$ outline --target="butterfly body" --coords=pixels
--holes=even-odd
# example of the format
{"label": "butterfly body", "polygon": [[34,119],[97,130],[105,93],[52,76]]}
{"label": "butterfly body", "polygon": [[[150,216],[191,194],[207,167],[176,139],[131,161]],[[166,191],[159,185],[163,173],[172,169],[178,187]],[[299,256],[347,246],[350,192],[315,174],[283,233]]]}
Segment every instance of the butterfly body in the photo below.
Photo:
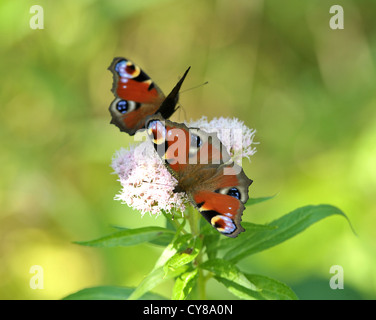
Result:
{"label": "butterfly body", "polygon": [[155,115],[148,118],[146,125],[148,133],[159,156],[165,161],[165,165],[178,182],[174,192],[186,192],[192,204],[213,227],[226,236],[235,237],[244,230],[241,225],[241,215],[245,208],[244,205],[248,199],[248,188],[252,182],[245,174],[241,167],[233,163],[227,151],[215,134],[210,134],[195,128],[188,128],[185,124],[176,123],[166,120],[161,115]]}
{"label": "butterfly body", "polygon": [[111,123],[116,125],[120,130],[129,134],[133,135],[139,130],[144,128],[146,118],[158,112],[166,119],[170,117],[176,110],[179,97],[179,90],[189,70],[189,68],[167,97],[166,97],[162,91],[148,75],[138,66],[129,60],[121,57],[116,57],[112,62],[109,68],[113,75],[113,84],[112,91],[115,97],[111,103],[109,108],[112,118]]}

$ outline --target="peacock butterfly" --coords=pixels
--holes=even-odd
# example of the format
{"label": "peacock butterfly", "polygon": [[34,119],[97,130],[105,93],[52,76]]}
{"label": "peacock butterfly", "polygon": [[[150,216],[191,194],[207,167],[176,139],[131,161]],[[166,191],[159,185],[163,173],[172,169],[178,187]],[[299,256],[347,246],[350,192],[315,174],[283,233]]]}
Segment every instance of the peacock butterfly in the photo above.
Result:
{"label": "peacock butterfly", "polygon": [[187,69],[183,76],[178,82],[166,98],[162,91],[141,68],[129,60],[121,57],[113,58],[112,63],[108,69],[113,73],[113,84],[112,91],[116,97],[111,103],[109,108],[112,118],[111,123],[116,125],[120,130],[129,134],[133,135],[140,129],[144,127],[145,121],[147,116],[159,113],[167,120],[177,110],[176,106],[179,98],[179,90],[190,68]]}
{"label": "peacock butterfly", "polygon": [[169,171],[179,181],[173,192],[185,192],[192,204],[211,225],[222,234],[229,237],[235,237],[244,230],[241,224],[241,217],[248,199],[248,189],[252,181],[245,174],[241,167],[233,162],[225,147],[214,133],[207,133],[197,128],[188,128],[185,124],[177,123],[166,120],[160,115],[154,115],[147,118],[145,126],[149,137],[153,144],[155,149]]}

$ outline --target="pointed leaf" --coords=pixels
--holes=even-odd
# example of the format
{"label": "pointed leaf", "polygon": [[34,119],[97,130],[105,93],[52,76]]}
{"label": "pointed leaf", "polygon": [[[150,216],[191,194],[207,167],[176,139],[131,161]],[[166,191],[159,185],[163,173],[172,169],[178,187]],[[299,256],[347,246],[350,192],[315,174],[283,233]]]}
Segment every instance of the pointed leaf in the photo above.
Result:
{"label": "pointed leaf", "polygon": [[216,230],[216,234],[211,234],[205,235],[203,243],[203,246],[205,246],[207,255],[209,260],[214,259],[216,258],[218,250],[218,246],[220,234]]}
{"label": "pointed leaf", "polygon": [[202,241],[200,237],[193,237],[195,238],[191,238],[189,242],[184,241],[184,246],[181,246],[178,250],[166,263],[164,267],[166,273],[168,269],[175,269],[180,267],[191,262],[196,258],[200,251],[202,247]]}
{"label": "pointed leaf", "polygon": [[187,243],[190,242],[193,237],[191,234],[182,235],[178,236],[180,235],[177,233],[174,238],[174,239],[165,249],[162,253],[160,257],[157,261],[154,268],[156,268],[164,266],[168,260],[172,258],[181,248],[182,245]]}
{"label": "pointed leaf", "polygon": [[246,277],[235,265],[228,261],[221,259],[216,259],[212,260],[209,260],[200,265],[200,268],[212,272],[215,276],[223,279],[228,280],[236,284],[254,291],[258,291],[259,290],[254,284],[249,281]]}
{"label": "pointed leaf", "polygon": [[294,292],[290,287],[283,283],[279,281],[265,276],[252,274],[245,274],[248,280],[255,284],[259,288],[261,289],[260,294],[264,299],[271,300],[297,300],[298,298]]}
{"label": "pointed leaf", "polygon": [[339,209],[330,205],[320,205],[314,206],[310,205],[310,206],[301,207],[293,211],[270,223],[269,226],[276,227],[276,229],[268,230],[261,230],[254,232],[241,234],[228,245],[230,242],[223,242],[229,246],[226,246],[227,251],[224,258],[235,262],[240,260],[245,257],[264,250],[276,245],[298,234],[314,223],[324,218],[334,215],[340,215],[344,217],[348,220],[347,216]]}
{"label": "pointed leaf", "polygon": [[195,284],[197,280],[198,273],[198,269],[197,268],[193,270],[180,275],[176,280],[175,283],[173,290],[172,299],[175,300],[184,300],[187,298]]}
{"label": "pointed leaf", "polygon": [[185,223],[184,221],[177,230],[171,243],[165,248],[160,257],[157,261],[152,271],[145,278],[136,289],[129,298],[131,300],[136,300],[144,294],[152,289],[159,284],[165,280],[179,275],[184,272],[186,272],[189,267],[188,264],[175,269],[170,269],[164,270],[164,266],[169,259],[178,251],[182,244],[190,241],[193,237],[191,234],[181,235],[180,232],[183,228]]}
{"label": "pointed leaf", "polygon": [[[165,247],[166,246],[171,242],[175,234],[176,230],[174,229],[172,230],[171,228],[171,231],[173,232],[164,232],[148,242],[151,244],[152,244]],[[111,226],[114,228],[118,230],[132,230],[130,229],[125,227],[115,226]],[[166,225],[166,229],[170,230],[170,228],[169,229]]]}
{"label": "pointed leaf", "polygon": [[157,227],[144,227],[146,228],[130,229],[125,229],[104,237],[95,240],[87,241],[78,241],[74,243],[86,246],[101,247],[106,247],[129,246],[136,245],[145,242],[154,241],[158,242],[158,238],[162,237],[166,240],[166,234],[168,238],[174,236],[174,232],[165,228]]}
{"label": "pointed leaf", "polygon": [[277,195],[273,195],[273,196],[264,197],[254,198],[249,198],[247,202],[245,203],[245,207],[246,207],[259,203],[272,199]]}
{"label": "pointed leaf", "polygon": [[253,290],[244,286],[241,285],[235,282],[218,276],[214,276],[214,280],[215,279],[220,283],[224,285],[228,290],[229,291],[236,296],[241,299],[248,300],[264,300],[262,296],[258,290]]}
{"label": "pointed leaf", "polygon": [[218,241],[212,244],[212,246],[215,246],[214,249],[225,251],[224,250],[236,248],[236,247],[240,245],[238,244],[244,242],[244,236],[250,237],[255,233],[257,233],[261,231],[266,231],[276,229],[279,227],[266,224],[258,224],[247,222],[242,222],[242,226],[244,227],[246,233],[242,233],[236,238],[237,239],[225,237],[227,238],[222,238],[221,241]]}
{"label": "pointed leaf", "polygon": [[[97,287],[86,288],[74,293],[67,296],[62,299],[65,300],[124,300],[128,298],[136,288],[121,287],[113,286],[99,286]],[[142,296],[142,300],[165,300],[165,298],[156,294],[151,293],[147,293]]]}
{"label": "pointed leaf", "polygon": [[297,298],[294,292],[286,285],[276,280],[260,275],[256,275],[244,274],[249,281],[257,286],[258,291],[252,290],[227,279],[219,277],[215,277],[216,280],[226,286],[227,289],[236,296],[242,299],[253,300],[253,299],[262,300],[296,300]]}
{"label": "pointed leaf", "polygon": [[186,265],[174,270],[169,270],[166,275],[162,266],[156,269],[153,269],[151,273],[147,276],[144,279],[128,298],[130,300],[136,300],[143,296],[146,293],[164,281],[180,275],[188,270],[188,266]]}

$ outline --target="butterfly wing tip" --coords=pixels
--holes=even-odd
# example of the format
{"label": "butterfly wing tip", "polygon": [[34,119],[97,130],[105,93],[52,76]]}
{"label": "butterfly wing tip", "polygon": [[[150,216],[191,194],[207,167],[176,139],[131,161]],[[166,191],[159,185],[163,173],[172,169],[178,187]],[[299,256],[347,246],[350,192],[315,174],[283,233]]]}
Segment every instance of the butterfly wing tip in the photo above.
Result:
{"label": "butterfly wing tip", "polygon": [[183,80],[189,71],[190,71],[191,67],[190,65],[185,72],[183,76]]}

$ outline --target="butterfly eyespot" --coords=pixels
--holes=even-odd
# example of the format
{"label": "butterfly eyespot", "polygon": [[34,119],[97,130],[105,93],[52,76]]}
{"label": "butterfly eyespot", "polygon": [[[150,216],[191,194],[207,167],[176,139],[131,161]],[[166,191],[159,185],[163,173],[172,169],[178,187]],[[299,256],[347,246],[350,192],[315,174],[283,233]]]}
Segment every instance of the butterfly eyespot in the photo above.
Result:
{"label": "butterfly eyespot", "polygon": [[117,103],[116,108],[120,113],[124,114],[128,112],[128,102],[125,100],[121,100]]}
{"label": "butterfly eyespot", "polygon": [[131,74],[135,71],[136,68],[134,64],[128,63],[126,67],[126,71]]}
{"label": "butterfly eyespot", "polygon": [[241,195],[240,191],[236,188],[231,188],[227,193],[227,195],[231,196],[239,200],[241,199]]}
{"label": "butterfly eyespot", "polygon": [[197,135],[191,134],[191,147],[193,147],[197,148],[201,147],[202,143],[202,142],[201,138]]}
{"label": "butterfly eyespot", "polygon": [[153,138],[153,142],[156,144],[160,144],[164,142],[166,138],[166,129],[160,120],[152,120],[147,123],[146,127],[149,135]]}
{"label": "butterfly eyespot", "polygon": [[150,132],[156,130],[157,126],[157,123],[160,121],[156,120],[153,120],[149,121],[146,125],[146,127]]}
{"label": "butterfly eyespot", "polygon": [[120,60],[120,61],[116,63],[115,68],[114,68],[117,73],[119,74],[123,71],[120,69],[124,68],[125,64],[126,66],[126,61],[124,60]]}
{"label": "butterfly eyespot", "polygon": [[224,215],[217,215],[212,218],[211,221],[212,226],[216,228],[219,232],[226,234],[229,234],[235,231],[236,227],[231,218],[223,216]]}
{"label": "butterfly eyespot", "polygon": [[116,102],[116,110],[122,114],[125,114],[137,109],[140,108],[141,104],[133,101],[121,100],[120,100]]}

